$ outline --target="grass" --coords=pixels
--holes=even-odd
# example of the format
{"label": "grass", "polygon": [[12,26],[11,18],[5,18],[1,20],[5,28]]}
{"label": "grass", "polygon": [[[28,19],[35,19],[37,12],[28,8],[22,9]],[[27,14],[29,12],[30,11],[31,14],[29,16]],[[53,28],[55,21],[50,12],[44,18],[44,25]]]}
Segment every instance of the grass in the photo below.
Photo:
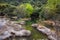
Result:
{"label": "grass", "polygon": [[31,26],[32,22],[30,21],[26,21],[25,29],[26,27],[26,29],[31,31],[32,35],[31,38],[36,40],[39,39],[46,39],[48,37],[46,35],[40,32],[36,29],[32,27]]}

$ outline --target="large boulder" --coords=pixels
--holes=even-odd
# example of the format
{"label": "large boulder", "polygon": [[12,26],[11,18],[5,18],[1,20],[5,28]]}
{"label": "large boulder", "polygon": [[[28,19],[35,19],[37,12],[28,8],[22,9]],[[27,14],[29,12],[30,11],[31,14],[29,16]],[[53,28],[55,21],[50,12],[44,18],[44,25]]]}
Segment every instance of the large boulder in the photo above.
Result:
{"label": "large boulder", "polygon": [[[11,36],[15,36],[13,35],[18,36],[30,36],[31,34],[32,33],[28,30],[24,30],[26,29],[22,27],[22,25],[17,24],[12,21],[7,20],[3,19],[4,20],[0,19],[0,39],[5,39],[10,37]],[[24,22],[21,23],[24,24]]]}

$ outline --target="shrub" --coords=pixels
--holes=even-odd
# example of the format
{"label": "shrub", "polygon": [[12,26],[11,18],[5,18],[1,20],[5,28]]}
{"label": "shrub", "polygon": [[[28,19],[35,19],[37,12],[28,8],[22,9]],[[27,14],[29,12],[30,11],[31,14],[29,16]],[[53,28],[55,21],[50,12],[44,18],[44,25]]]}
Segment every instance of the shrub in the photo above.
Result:
{"label": "shrub", "polygon": [[31,15],[34,10],[32,5],[28,3],[23,3],[25,4],[22,4],[16,8],[20,9],[19,10],[21,15],[22,14],[23,16],[23,13],[25,17],[30,17],[30,13]]}
{"label": "shrub", "polygon": [[55,12],[57,8],[56,7],[56,3],[57,5],[56,0],[51,1],[53,0],[48,0],[46,5],[42,8],[44,15],[43,15],[45,19],[53,19],[57,13]]}
{"label": "shrub", "polygon": [[13,12],[16,8],[13,6],[5,3],[1,3],[0,6],[0,13],[3,14],[10,16],[15,15],[14,13],[13,15]]}

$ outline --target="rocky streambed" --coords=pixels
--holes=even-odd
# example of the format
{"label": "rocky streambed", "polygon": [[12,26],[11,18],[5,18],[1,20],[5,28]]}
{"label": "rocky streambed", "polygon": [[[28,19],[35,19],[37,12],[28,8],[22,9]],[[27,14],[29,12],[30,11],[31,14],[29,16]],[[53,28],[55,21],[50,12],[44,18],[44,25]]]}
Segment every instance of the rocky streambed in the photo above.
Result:
{"label": "rocky streambed", "polygon": [[[35,40],[34,38],[36,38],[36,37],[34,37],[35,34],[37,36],[37,38],[40,38],[40,37],[43,38],[43,37],[40,36],[43,36],[43,34],[46,34],[48,38],[47,40],[50,39],[50,40],[58,40],[56,39],[56,35],[54,31],[53,32],[51,31],[52,30],[46,27],[45,26],[39,25],[38,24],[32,24],[32,26],[30,25],[31,27],[28,27],[28,26],[26,28],[30,30],[26,30],[25,27],[23,27],[25,23],[25,21],[21,21],[21,22],[17,23],[14,22],[14,21],[7,20],[6,18],[0,18],[0,40],[33,40],[34,39]],[[36,28],[35,30],[34,28]],[[42,32],[42,34],[40,32]],[[30,29],[31,28],[31,29]],[[33,29],[34,29],[34,30]],[[34,38],[33,38],[34,37]]]}
{"label": "rocky streambed", "polygon": [[[9,39],[10,38],[10,40],[14,39],[15,37],[17,38],[17,37],[23,37],[23,38],[20,38],[20,39],[25,39],[24,37],[27,37],[31,35],[31,32],[29,30],[27,30],[26,29],[22,27],[22,25],[19,25],[19,24],[14,23],[13,21],[7,20],[8,19],[2,18],[0,19],[0,38],[1,40],[7,39],[8,38]],[[11,38],[12,38],[12,39]]]}

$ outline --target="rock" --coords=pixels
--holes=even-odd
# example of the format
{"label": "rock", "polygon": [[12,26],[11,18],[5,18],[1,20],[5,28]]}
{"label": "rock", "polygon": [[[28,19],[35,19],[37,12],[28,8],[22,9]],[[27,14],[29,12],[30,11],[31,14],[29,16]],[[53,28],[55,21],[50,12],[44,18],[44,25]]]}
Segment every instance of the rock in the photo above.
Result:
{"label": "rock", "polygon": [[25,21],[21,21],[20,24],[23,25],[25,24]]}
{"label": "rock", "polygon": [[0,23],[0,29],[4,24],[5,26],[6,21],[4,20],[5,21],[1,20]]}
{"label": "rock", "polygon": [[55,22],[51,20],[47,20],[42,22],[48,25],[54,26],[55,24]]}
{"label": "rock", "polygon": [[1,36],[0,34],[0,39],[5,39],[11,37],[9,36],[13,36],[7,31],[5,31]]}
{"label": "rock", "polygon": [[20,25],[8,20],[7,22],[4,18],[4,20],[0,20],[0,28],[1,26],[0,31],[0,39],[5,39],[10,37],[11,36],[15,36],[13,35],[18,36],[30,36],[31,34],[32,33],[28,30],[26,30],[21,26],[25,24],[25,21],[23,21],[19,24],[22,24]]}
{"label": "rock", "polygon": [[20,33],[21,36],[30,36],[31,34],[32,33],[28,30],[21,30]]}
{"label": "rock", "polygon": [[43,27],[37,27],[38,30],[47,35],[50,35],[51,34],[51,30],[49,28]]}
{"label": "rock", "polygon": [[55,32],[56,31],[51,31],[51,35],[50,35],[47,37],[51,40],[57,40],[57,36]]}
{"label": "rock", "polygon": [[[21,25],[16,25],[16,24],[12,27],[8,27],[8,31],[11,33],[14,33],[15,36],[27,36],[31,35],[31,32],[29,30],[25,30]],[[17,26],[18,26],[18,27],[17,28]]]}
{"label": "rock", "polygon": [[13,28],[15,31],[19,31],[24,29],[21,25],[15,24],[14,23]]}
{"label": "rock", "polygon": [[31,34],[32,33],[28,30],[23,29],[25,28],[20,27],[19,30],[9,27],[8,29],[10,30],[7,30],[11,33],[14,33],[15,36],[30,36]]}
{"label": "rock", "polygon": [[56,38],[51,35],[47,37],[49,38],[47,39],[53,40],[57,40],[57,38]]}
{"label": "rock", "polygon": [[22,30],[20,31],[11,31],[16,34],[14,35],[16,36],[30,36],[31,34],[32,33],[28,30]]}
{"label": "rock", "polygon": [[13,32],[14,34],[15,30],[13,28],[9,27],[8,29],[9,33]]}
{"label": "rock", "polygon": [[38,27],[40,25],[36,24],[32,24],[31,26],[34,27]]}
{"label": "rock", "polygon": [[48,28],[44,26],[40,25],[37,27],[37,30],[47,35],[48,37],[48,39],[53,40],[57,40],[57,38],[55,32],[56,31],[52,31]]}

